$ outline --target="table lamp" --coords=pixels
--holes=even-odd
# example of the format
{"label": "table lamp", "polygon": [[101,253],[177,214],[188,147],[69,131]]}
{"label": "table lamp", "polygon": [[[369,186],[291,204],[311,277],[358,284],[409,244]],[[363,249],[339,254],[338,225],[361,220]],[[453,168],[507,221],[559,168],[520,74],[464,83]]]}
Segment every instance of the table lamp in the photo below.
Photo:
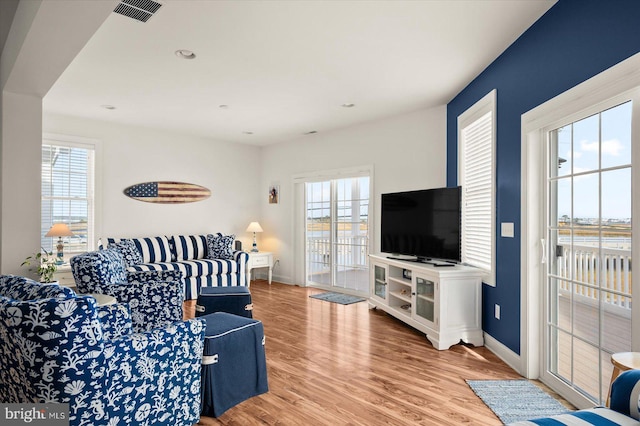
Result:
{"label": "table lamp", "polygon": [[56,244],[57,254],[57,259],[56,263],[60,264],[64,263],[64,258],[63,260],[64,252],[63,254],[64,244],[61,237],[66,236],[72,236],[74,235],[67,225],[63,223],[58,223],[53,225],[50,229],[45,235],[45,237],[58,237],[57,246]]}
{"label": "table lamp", "polygon": [[246,230],[248,232],[253,232],[253,244],[251,252],[257,252],[259,251],[257,247],[256,238],[256,233],[259,232],[263,232],[263,230],[258,222],[251,222]]}

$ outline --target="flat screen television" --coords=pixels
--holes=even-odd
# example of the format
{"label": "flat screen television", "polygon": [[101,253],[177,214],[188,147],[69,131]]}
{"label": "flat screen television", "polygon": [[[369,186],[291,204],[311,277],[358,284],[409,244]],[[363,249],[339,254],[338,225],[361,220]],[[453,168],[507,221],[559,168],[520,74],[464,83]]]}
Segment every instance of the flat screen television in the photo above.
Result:
{"label": "flat screen television", "polygon": [[419,261],[434,261],[442,260],[456,262],[460,262],[461,244],[461,187],[455,187],[381,194],[381,251],[395,255],[404,255],[413,256]]}

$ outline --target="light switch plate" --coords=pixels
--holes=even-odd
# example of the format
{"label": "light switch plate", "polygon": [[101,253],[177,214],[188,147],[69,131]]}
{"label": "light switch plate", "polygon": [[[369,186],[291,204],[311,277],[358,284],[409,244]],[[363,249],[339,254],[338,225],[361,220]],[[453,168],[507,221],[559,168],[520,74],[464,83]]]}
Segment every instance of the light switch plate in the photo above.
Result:
{"label": "light switch plate", "polygon": [[502,223],[501,224],[501,236],[504,237],[508,237],[513,238],[514,236],[514,223],[510,222],[504,222]]}

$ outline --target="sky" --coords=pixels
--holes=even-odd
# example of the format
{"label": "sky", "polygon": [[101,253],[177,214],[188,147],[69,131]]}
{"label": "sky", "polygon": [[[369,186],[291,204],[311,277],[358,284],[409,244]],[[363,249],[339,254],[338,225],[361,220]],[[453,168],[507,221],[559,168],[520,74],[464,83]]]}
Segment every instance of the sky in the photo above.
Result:
{"label": "sky", "polygon": [[[601,193],[602,219],[631,219],[631,121],[632,106],[630,101],[598,114],[565,126],[557,130],[558,137],[557,156],[567,161],[560,165],[557,176],[564,177],[558,180],[558,217],[565,215],[576,218],[599,218],[599,180],[601,175]],[[571,179],[573,173],[573,180],[573,217],[571,210]],[[600,155],[602,174],[598,173]],[[622,169],[609,170],[620,166],[629,166]]]}

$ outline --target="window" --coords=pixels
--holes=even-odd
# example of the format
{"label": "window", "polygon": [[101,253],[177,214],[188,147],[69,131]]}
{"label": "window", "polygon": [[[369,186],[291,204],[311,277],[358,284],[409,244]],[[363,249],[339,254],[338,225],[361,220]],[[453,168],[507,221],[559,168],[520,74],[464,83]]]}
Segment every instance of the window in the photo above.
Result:
{"label": "window", "polygon": [[85,252],[93,247],[95,221],[94,214],[95,145],[48,139],[44,138],[42,148],[42,163],[41,244],[45,250],[55,252],[56,248],[57,238],[45,237],[52,225],[58,223],[65,223],[72,230],[73,236],[62,238],[64,243],[64,260],[68,261],[74,254]]}
{"label": "window", "polygon": [[458,117],[459,184],[462,188],[462,229],[461,254],[462,262],[477,267],[486,271],[488,276],[483,281],[490,285],[495,285],[494,273],[495,269],[495,215],[494,190],[495,174],[495,102],[496,94],[495,89]]}

